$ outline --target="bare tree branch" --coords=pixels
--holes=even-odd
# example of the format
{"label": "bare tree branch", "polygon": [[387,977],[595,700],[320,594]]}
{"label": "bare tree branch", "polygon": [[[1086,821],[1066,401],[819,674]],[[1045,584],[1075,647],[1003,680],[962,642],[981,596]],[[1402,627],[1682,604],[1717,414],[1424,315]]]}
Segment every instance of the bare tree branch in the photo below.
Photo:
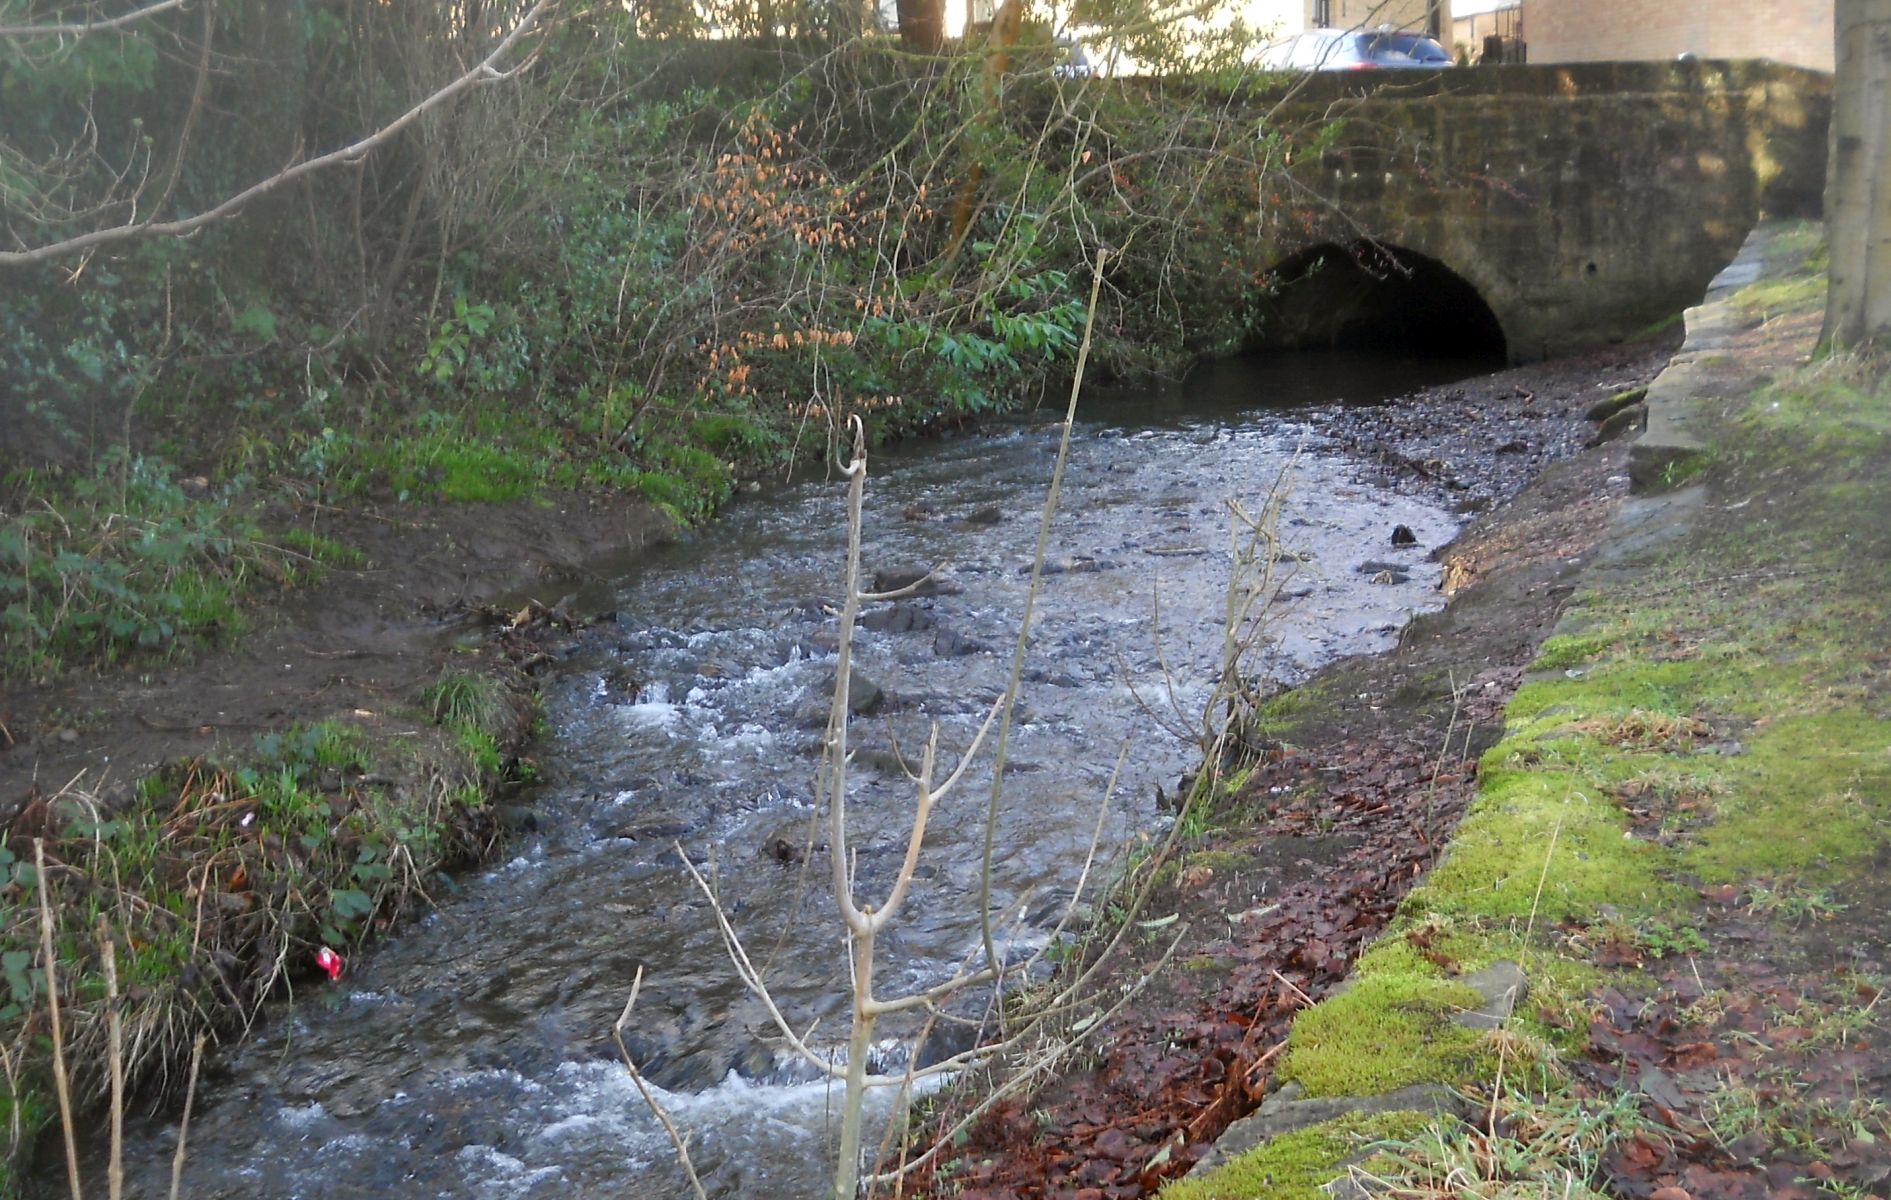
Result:
{"label": "bare tree branch", "polygon": [[15,40],[73,37],[79,37],[137,24],[168,11],[186,6],[191,0],[156,0],[156,2],[117,17],[84,21],[37,25],[0,26],[0,38]]}
{"label": "bare tree branch", "polygon": [[373,133],[334,151],[301,161],[255,183],[200,214],[169,221],[132,222],[91,231],[40,246],[16,251],[0,251],[0,267],[24,266],[136,238],[187,235],[208,224],[231,215],[250,202],[286,184],[333,165],[358,161],[428,113],[476,86],[510,79],[531,66],[537,56],[537,50],[510,68],[500,64],[558,0],[538,0],[483,59]]}

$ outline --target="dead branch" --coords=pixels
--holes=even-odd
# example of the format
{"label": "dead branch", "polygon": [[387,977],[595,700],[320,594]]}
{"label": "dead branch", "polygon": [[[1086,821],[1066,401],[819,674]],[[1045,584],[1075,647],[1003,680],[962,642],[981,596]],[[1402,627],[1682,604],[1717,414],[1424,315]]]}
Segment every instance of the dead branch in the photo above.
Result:
{"label": "dead branch", "polygon": [[165,12],[185,6],[191,0],[158,0],[142,8],[111,18],[101,18],[51,24],[0,26],[0,38],[18,40],[53,38],[76,38],[129,26],[148,20]]}
{"label": "dead branch", "polygon": [[474,88],[511,79],[530,68],[538,58],[538,47],[510,66],[503,65],[511,52],[560,0],[538,0],[484,58],[374,132],[346,146],[295,163],[229,197],[199,215],[166,221],[151,220],[126,222],[23,250],[0,251],[0,267],[24,266],[138,238],[188,235],[207,225],[232,215],[250,202],[290,183],[334,165],[359,161],[429,113]]}
{"label": "dead branch", "polygon": [[680,1133],[671,1117],[658,1101],[644,1080],[627,1048],[623,1032],[630,1019],[639,995],[644,968],[639,964],[624,1009],[612,1029],[612,1036],[635,1086],[646,1105],[659,1122],[672,1143],[676,1155],[685,1172],[697,1200],[709,1200],[695,1170],[687,1146],[687,1139]]}

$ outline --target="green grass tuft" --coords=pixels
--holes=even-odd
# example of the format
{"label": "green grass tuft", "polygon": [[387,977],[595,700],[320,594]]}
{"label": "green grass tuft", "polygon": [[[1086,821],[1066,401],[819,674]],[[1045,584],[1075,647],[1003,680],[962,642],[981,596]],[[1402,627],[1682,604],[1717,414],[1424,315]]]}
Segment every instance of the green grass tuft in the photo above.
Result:
{"label": "green grass tuft", "polygon": [[447,727],[491,735],[503,732],[512,720],[504,684],[492,675],[448,668],[434,683],[421,690],[420,700],[434,722]]}

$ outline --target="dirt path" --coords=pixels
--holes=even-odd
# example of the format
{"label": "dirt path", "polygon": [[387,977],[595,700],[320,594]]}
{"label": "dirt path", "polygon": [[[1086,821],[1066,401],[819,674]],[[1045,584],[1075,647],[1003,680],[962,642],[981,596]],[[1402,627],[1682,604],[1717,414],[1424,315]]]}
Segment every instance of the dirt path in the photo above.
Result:
{"label": "dirt path", "polygon": [[415,694],[479,640],[479,608],[499,600],[552,603],[572,590],[599,556],[638,548],[669,536],[670,524],[641,500],[565,496],[550,506],[404,506],[380,512],[304,509],[292,522],[362,550],[365,565],[359,569],[331,568],[316,584],[281,593],[254,613],[252,627],[233,648],[189,660],[75,674],[50,684],[0,690],[0,813],[10,819],[37,795],[51,795],[83,775],[79,787],[121,801],[138,779],[163,762],[242,749],[268,731],[340,717],[364,728],[371,739],[405,736],[426,719],[415,707]]}

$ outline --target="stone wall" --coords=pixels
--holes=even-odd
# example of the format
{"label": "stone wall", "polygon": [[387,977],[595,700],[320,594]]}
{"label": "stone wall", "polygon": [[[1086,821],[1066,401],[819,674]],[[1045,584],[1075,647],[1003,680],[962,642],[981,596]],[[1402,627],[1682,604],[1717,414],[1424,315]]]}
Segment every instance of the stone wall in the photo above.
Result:
{"label": "stone wall", "polygon": [[1429,73],[1422,79],[1367,83],[1355,77],[1315,76],[1271,112],[1281,128],[1309,131],[1330,118],[1344,122],[1333,144],[1293,160],[1298,193],[1272,196],[1252,218],[1256,264],[1269,270],[1324,242],[1353,248],[1365,235],[1433,259],[1472,285],[1499,320],[1511,359],[1523,361],[1630,336],[1689,305],[1733,255],[1760,216],[1817,213],[1822,189],[1831,79],[1818,73],[1767,63],[1692,62],[1492,67]]}

